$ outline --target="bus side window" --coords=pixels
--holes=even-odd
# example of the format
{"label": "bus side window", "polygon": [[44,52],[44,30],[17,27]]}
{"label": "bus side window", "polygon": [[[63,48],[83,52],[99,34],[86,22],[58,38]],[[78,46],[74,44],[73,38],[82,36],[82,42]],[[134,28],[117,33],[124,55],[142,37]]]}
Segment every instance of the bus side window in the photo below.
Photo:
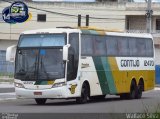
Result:
{"label": "bus side window", "polygon": [[137,51],[137,56],[141,56],[142,57],[146,56],[146,48],[145,39],[139,38],[136,39],[137,50],[138,52]]}
{"label": "bus side window", "polygon": [[147,39],[145,40],[146,46],[146,53],[147,51],[146,56],[151,57],[153,57],[153,41],[151,39]]}
{"label": "bus side window", "polygon": [[116,37],[112,36],[108,36],[106,40],[107,48],[107,55],[110,56],[116,56],[118,53],[117,45],[117,41]]}
{"label": "bus side window", "polygon": [[70,48],[69,46],[68,58],[69,62],[68,61],[67,74],[67,80],[70,81],[68,80],[72,80],[76,79],[77,75],[78,68],[79,56],[79,34],[77,33],[71,33],[69,36],[69,44],[71,44]]}
{"label": "bus side window", "polygon": [[129,43],[129,48],[130,56],[133,57],[137,56],[137,51],[138,53],[136,46],[136,38],[132,38],[128,37]]}
{"label": "bus side window", "polygon": [[128,45],[128,41],[126,37],[120,37],[118,40],[118,56],[128,56],[129,54],[129,50],[128,52],[129,46]]}
{"label": "bus side window", "polygon": [[94,43],[93,41],[94,45],[94,52],[96,56],[106,56],[107,52],[106,54],[106,48],[105,37],[103,36],[95,36]]}
{"label": "bus side window", "polygon": [[90,35],[88,35],[82,34],[81,40],[82,38],[81,43],[81,50],[82,56],[92,56],[94,54],[93,47],[93,42],[94,36]]}

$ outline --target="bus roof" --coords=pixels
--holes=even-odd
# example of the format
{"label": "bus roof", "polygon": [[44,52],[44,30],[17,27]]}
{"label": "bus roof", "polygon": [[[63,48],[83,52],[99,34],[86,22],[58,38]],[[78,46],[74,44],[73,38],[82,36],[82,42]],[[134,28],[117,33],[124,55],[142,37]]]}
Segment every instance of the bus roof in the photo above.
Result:
{"label": "bus roof", "polygon": [[152,38],[152,35],[148,33],[127,33],[119,30],[113,29],[109,30],[107,29],[103,29],[95,27],[79,27],[80,30],[81,28],[82,33],[87,34],[94,34],[103,35],[118,36],[129,37],[133,37],[148,38]]}
{"label": "bus roof", "polygon": [[79,34],[80,30],[79,29],[75,29],[63,28],[51,28],[47,29],[43,29],[31,30],[22,32],[22,34],[39,34],[44,33],[42,34],[49,33],[62,33],[66,32],[64,33],[78,32]]}
{"label": "bus roof", "polygon": [[151,34],[147,33],[127,33],[123,32],[125,33],[113,32],[106,32],[107,35],[114,36],[119,36],[128,37],[132,37],[145,38],[153,38]]}
{"label": "bus roof", "polygon": [[49,33],[73,33],[73,32],[76,33],[92,34],[97,35],[105,35],[116,36],[131,37],[135,37],[148,38],[152,38],[152,35],[147,33],[126,33],[121,31],[115,30],[110,30],[100,29],[92,27],[84,27],[72,28],[68,27],[64,28],[63,27],[61,28],[57,28],[43,29],[31,30],[22,32],[22,34],[39,34],[44,33],[42,34]]}

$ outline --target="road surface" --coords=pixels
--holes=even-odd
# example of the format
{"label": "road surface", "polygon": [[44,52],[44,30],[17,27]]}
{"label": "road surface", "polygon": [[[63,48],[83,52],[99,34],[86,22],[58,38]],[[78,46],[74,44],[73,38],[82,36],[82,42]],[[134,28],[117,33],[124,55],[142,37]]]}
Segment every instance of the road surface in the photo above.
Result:
{"label": "road surface", "polygon": [[160,88],[156,88],[156,89],[151,91],[145,92],[143,94],[142,99],[126,100],[122,100],[118,97],[120,96],[115,96],[107,95],[105,100],[97,101],[90,101],[86,104],[76,104],[74,99],[70,100],[48,100],[46,104],[41,106],[36,104],[34,100],[32,99],[15,99],[15,95],[14,92],[10,93],[0,93],[0,112],[10,112],[17,113],[15,112],[22,113],[135,113],[142,113],[146,112],[153,113],[157,111],[160,111]]}

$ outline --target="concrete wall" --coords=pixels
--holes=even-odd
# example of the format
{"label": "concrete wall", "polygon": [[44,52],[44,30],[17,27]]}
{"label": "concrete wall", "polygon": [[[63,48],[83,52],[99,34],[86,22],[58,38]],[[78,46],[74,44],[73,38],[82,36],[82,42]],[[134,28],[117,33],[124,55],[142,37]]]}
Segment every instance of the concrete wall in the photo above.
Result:
{"label": "concrete wall", "polygon": [[11,40],[13,41],[5,40],[0,40],[0,50],[6,50],[7,48],[8,47],[14,44],[16,45],[17,44],[17,40]]}
{"label": "concrete wall", "polygon": [[[91,18],[92,17],[101,18],[107,18],[105,19],[96,19],[90,18],[90,26],[93,26],[101,28],[108,29],[125,30],[125,22],[124,7],[125,6],[112,3],[108,4],[77,4],[71,3],[61,4],[55,3],[57,4],[50,3],[52,4],[46,3],[45,4],[39,3],[35,3],[29,2],[28,5],[36,8],[50,11],[55,12],[57,12],[55,13],[49,13],[42,11],[33,9],[29,9],[29,12],[31,12],[33,17],[32,17],[31,21],[19,24],[12,24],[12,25],[1,22],[0,23],[1,28],[0,30],[0,34],[2,39],[11,40],[17,40],[19,36],[20,33],[26,30],[40,29],[45,28],[53,28],[59,26],[69,26],[73,27],[77,26],[77,17],[80,13],[83,17],[89,14]],[[43,13],[47,15],[47,21],[45,22],[37,22],[37,14],[41,14]],[[0,6],[4,6],[4,7],[0,7],[0,11],[2,11],[5,6],[6,7],[10,5],[11,4],[1,3],[0,2]],[[85,19],[86,18],[82,18],[82,26],[85,26]],[[58,13],[62,13],[70,15],[74,15],[74,17],[65,15],[57,14],[55,14]]]}

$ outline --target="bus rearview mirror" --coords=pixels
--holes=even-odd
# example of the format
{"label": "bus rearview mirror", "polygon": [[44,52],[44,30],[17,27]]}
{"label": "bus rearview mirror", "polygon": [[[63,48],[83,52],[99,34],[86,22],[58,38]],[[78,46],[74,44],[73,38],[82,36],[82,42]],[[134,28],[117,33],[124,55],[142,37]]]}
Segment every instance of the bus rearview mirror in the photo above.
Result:
{"label": "bus rearview mirror", "polygon": [[6,51],[6,61],[13,62],[15,61],[16,47],[16,45],[11,45],[13,46],[9,46]]}
{"label": "bus rearview mirror", "polygon": [[70,44],[66,44],[68,45],[63,46],[63,59],[64,61],[68,61],[68,50],[70,46]]}

